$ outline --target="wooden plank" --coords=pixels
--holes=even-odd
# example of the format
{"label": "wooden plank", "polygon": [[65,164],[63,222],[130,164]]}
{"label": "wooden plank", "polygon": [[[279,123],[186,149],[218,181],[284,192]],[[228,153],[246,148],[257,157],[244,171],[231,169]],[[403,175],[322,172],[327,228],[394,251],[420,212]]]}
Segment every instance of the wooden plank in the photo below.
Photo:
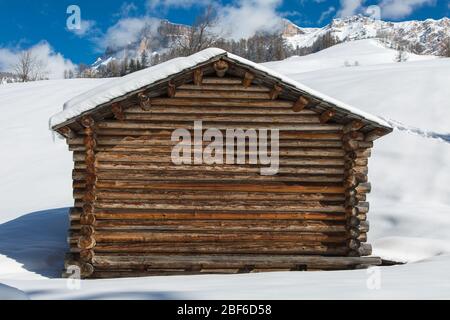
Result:
{"label": "wooden plank", "polygon": [[[133,190],[130,192],[119,190],[112,190],[97,188],[97,194],[98,199],[112,200],[127,199],[158,200],[168,199],[175,200],[179,199],[186,200],[222,200],[226,201],[241,200],[282,200],[287,202],[292,201],[321,201],[325,203],[328,202],[341,202],[345,200],[345,196],[342,194],[324,194],[318,193],[314,194],[292,193],[283,194],[242,192],[217,192],[212,193],[207,191],[158,191],[146,192],[146,190]],[[83,188],[79,192],[75,190],[74,195],[75,199],[81,199],[83,195]]]}
{"label": "wooden plank", "polygon": [[242,83],[236,84],[223,84],[219,85],[215,84],[209,84],[203,83],[205,84],[199,85],[185,84],[178,87],[178,89],[182,90],[197,91],[222,91],[245,92],[262,92],[266,93],[270,92],[270,89],[262,86],[254,85],[247,87],[243,86]]}
{"label": "wooden plank", "polygon": [[283,254],[292,254],[337,255],[345,256],[348,251],[347,247],[322,244],[303,245],[293,242],[259,241],[257,242],[227,242],[179,243],[175,246],[171,243],[167,242],[156,242],[149,246],[138,243],[107,243],[101,242],[97,244],[96,251],[100,254],[105,254],[116,255],[121,253],[132,254],[140,253],[143,254],[196,254],[233,254],[263,254],[261,253],[278,255]]}
{"label": "wooden plank", "polygon": [[248,115],[266,115],[264,116],[277,115],[318,115],[316,112],[309,110],[304,110],[298,113],[293,112],[292,109],[276,107],[231,107],[231,108],[225,105],[221,106],[206,106],[199,104],[200,105],[180,106],[164,106],[154,105],[147,111],[143,110],[137,106],[130,107],[123,111],[128,114],[151,114],[155,113],[162,114],[200,114],[235,115],[243,114]]}
{"label": "wooden plank", "polygon": [[[286,220],[303,220],[326,221],[346,221],[346,216],[341,213],[324,213],[312,212],[296,213],[264,212],[260,212],[256,213],[252,212],[213,212],[199,211],[195,212],[181,211],[167,211],[162,210],[158,211],[144,210],[96,210],[96,216],[97,220],[147,220],[152,219],[163,220],[167,219],[172,220],[201,219],[208,220],[271,220],[275,219]],[[79,218],[79,215],[75,213],[71,213],[71,219],[76,222]],[[361,218],[364,222],[364,217],[359,215],[358,218]]]}
{"label": "wooden plank", "polygon": [[[275,129],[289,131],[341,131],[343,126],[338,124],[300,124],[296,125],[290,124],[281,124],[265,123],[261,122],[257,128],[253,122],[239,122],[232,124],[217,122],[203,122],[203,128],[215,128],[220,130],[233,129],[237,129],[237,128],[245,130],[262,128],[269,129]],[[182,128],[189,130],[194,130],[194,123],[190,121],[176,123],[170,122],[125,122],[103,121],[97,124],[99,129],[157,129],[161,130],[162,129],[173,130]]]}
{"label": "wooden plank", "polygon": [[139,182],[111,181],[100,181],[97,185],[98,188],[116,188],[133,189],[135,188],[149,190],[167,190],[206,191],[224,191],[247,192],[261,192],[284,193],[312,193],[335,194],[343,194],[346,189],[342,186],[316,186],[292,185],[281,183],[253,184],[234,183],[232,184],[208,183],[201,183],[197,184],[189,183],[154,183],[150,184]]}
{"label": "wooden plank", "polygon": [[[157,172],[186,172],[203,174],[214,173],[253,173],[260,174],[260,170],[257,166],[245,165],[238,166],[234,165],[220,165],[213,166],[199,165],[191,166],[185,165],[181,166],[175,165],[163,165],[139,163],[134,164],[110,163],[99,162],[97,168],[102,172],[109,172],[114,173],[114,171],[123,172],[130,171],[151,174]],[[304,166],[302,167],[280,167],[279,174],[321,174],[344,175],[344,167],[329,167],[325,166],[321,167]],[[360,187],[361,192],[367,189],[366,185]],[[80,172],[78,169],[76,172]]]}
{"label": "wooden plank", "polygon": [[155,98],[151,100],[151,105],[168,106],[217,106],[221,107],[226,106],[231,108],[234,107],[268,107],[272,108],[276,107],[281,108],[290,108],[293,106],[293,102],[289,101],[278,100],[274,101],[270,100],[262,100],[260,101],[240,99],[223,99],[225,98],[217,99],[184,98],[175,98],[171,99],[163,98]]}
{"label": "wooden plank", "polygon": [[[225,175],[215,174],[203,175],[201,176],[193,174],[190,175],[186,174],[173,174],[171,175],[166,173],[154,174],[150,174],[132,173],[128,174],[120,173],[104,173],[98,172],[98,181],[131,181],[151,183],[159,181],[164,182],[179,182],[198,183],[211,182],[216,183],[225,182],[230,183],[243,180],[252,183],[263,182],[267,183],[272,182],[301,183],[316,183],[331,184],[329,183],[339,184],[343,179],[343,175],[301,175],[295,176],[289,175],[277,176],[247,175],[243,174],[239,175],[223,174]],[[74,175],[73,180],[84,180],[85,178],[79,175]]]}
{"label": "wooden plank", "polygon": [[[346,232],[346,225],[342,223],[318,221],[274,220],[264,220],[260,221],[248,220],[207,220],[196,219],[192,220],[123,220],[119,221],[115,220],[102,220],[96,221],[95,226],[96,230],[113,231],[150,231],[154,230],[169,231],[226,231],[273,231],[303,232],[336,233],[342,233]],[[367,232],[367,222],[364,225],[364,232]]]}
{"label": "wooden plank", "polygon": [[161,255],[137,256],[101,256],[99,255],[94,258],[94,266],[101,268],[119,267],[135,268],[139,268],[144,266],[156,268],[161,267],[169,267],[173,268],[180,267],[194,267],[201,264],[204,268],[208,267],[212,268],[223,267],[234,267],[238,268],[244,265],[252,265],[256,268],[293,267],[298,265],[307,264],[326,266],[336,266],[345,267],[368,263],[375,265],[381,265],[381,259],[375,257],[362,259],[358,257],[333,257],[311,256],[299,256],[289,255],[285,256],[279,255],[275,256],[261,255],[180,255],[173,256]]}
{"label": "wooden plank", "polygon": [[[160,231],[144,232],[135,231],[131,232],[109,231],[97,231],[95,234],[95,239],[97,243],[105,242],[110,243],[121,243],[125,242],[132,243],[139,243],[170,242],[175,243],[182,242],[210,242],[233,241],[269,241],[290,242],[305,243],[309,242],[332,243],[343,244],[347,238],[346,235],[331,235],[318,233],[314,233],[274,232],[208,232],[204,231],[200,232],[164,232]],[[79,240],[79,234],[75,232],[72,236],[74,240]]]}
{"label": "wooden plank", "polygon": [[272,115],[264,116],[255,114],[253,115],[244,115],[242,114],[238,116],[234,115],[220,115],[190,114],[159,114],[153,113],[143,114],[132,114],[128,113],[124,115],[124,120],[131,121],[147,121],[152,122],[159,121],[163,122],[165,121],[192,122],[196,121],[211,122],[216,122],[239,123],[245,122],[281,124],[320,124],[319,118],[315,115],[300,115],[296,116],[288,115]]}
{"label": "wooden plank", "polygon": [[139,209],[143,210],[147,209],[154,210],[194,210],[217,211],[225,212],[232,211],[241,211],[264,212],[270,210],[284,212],[322,212],[345,213],[345,208],[343,204],[339,205],[325,205],[320,203],[308,202],[283,204],[283,202],[267,201],[268,202],[260,201],[256,203],[249,201],[242,202],[234,201],[230,204],[225,201],[182,201],[178,202],[174,201],[167,202],[147,200],[142,200],[138,201],[134,200],[96,200],[95,207],[99,209]]}
{"label": "wooden plank", "polygon": [[215,90],[217,91],[205,90],[177,90],[174,97],[177,98],[182,98],[215,99],[222,99],[220,98],[229,99],[245,99],[266,100],[270,99],[270,95],[266,92],[238,91],[221,91]]}

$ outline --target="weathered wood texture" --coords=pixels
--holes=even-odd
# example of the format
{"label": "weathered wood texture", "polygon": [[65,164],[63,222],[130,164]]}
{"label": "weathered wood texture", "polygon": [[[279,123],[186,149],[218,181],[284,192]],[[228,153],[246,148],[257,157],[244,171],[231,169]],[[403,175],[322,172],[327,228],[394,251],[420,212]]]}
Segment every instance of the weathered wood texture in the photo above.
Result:
{"label": "weathered wood texture", "polygon": [[[229,65],[217,63],[214,69],[216,77],[207,77],[202,70],[195,70],[189,83],[176,86],[171,82],[164,95],[151,99],[144,95],[126,108],[114,103],[109,119],[83,123],[85,130],[70,135],[68,142],[70,150],[74,152],[73,180],[75,205],[71,213],[71,230],[68,238],[71,248],[66,264],[80,266],[84,277],[107,277],[137,275],[192,273],[224,273],[272,270],[340,269],[379,263],[377,259],[360,257],[371,254],[370,246],[366,245],[368,228],[366,194],[371,191],[367,179],[367,165],[373,140],[357,132],[362,126],[357,121],[345,126],[333,122],[334,111],[321,114],[307,109],[309,101],[302,97],[292,101],[280,99],[283,88],[277,84],[269,88],[256,84],[254,75],[247,73],[240,82],[228,77]],[[186,128],[194,137],[194,121],[203,121],[203,132],[209,128],[217,128],[225,135],[227,129],[280,129],[279,151],[272,153],[280,156],[279,173],[272,176],[262,175],[260,171],[265,165],[249,161],[248,156],[254,155],[259,141],[248,142],[247,159],[244,164],[194,164],[195,158],[189,157],[193,164],[174,165],[170,155],[178,141],[171,141],[172,130]],[[269,137],[268,151],[272,147]]]}

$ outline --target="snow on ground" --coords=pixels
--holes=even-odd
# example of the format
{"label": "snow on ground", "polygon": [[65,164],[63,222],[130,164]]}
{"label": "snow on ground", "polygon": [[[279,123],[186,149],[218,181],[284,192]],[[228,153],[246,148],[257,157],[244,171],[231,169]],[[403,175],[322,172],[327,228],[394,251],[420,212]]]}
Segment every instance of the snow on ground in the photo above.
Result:
{"label": "snow on ground", "polygon": [[0,284],[0,300],[28,300],[28,298],[26,294],[21,291],[17,289],[6,286],[2,284]]}
{"label": "snow on ground", "polygon": [[[385,258],[410,262],[406,265],[370,270],[331,272],[303,272],[218,276],[193,276],[83,281],[80,290],[73,290],[74,283],[56,279],[61,273],[63,256],[66,251],[67,207],[72,206],[71,183],[71,156],[63,140],[53,141],[48,128],[48,118],[60,110],[64,101],[84,91],[111,80],[76,80],[48,81],[0,86],[0,150],[6,150],[0,161],[0,195],[0,283],[19,289],[32,299],[192,299],[209,298],[216,299],[261,298],[284,299],[333,299],[450,298],[450,280],[448,276],[450,264],[450,164],[449,99],[450,59],[438,59],[397,63],[387,61],[377,63],[384,50],[371,40],[337,46],[315,55],[267,64],[311,87],[364,110],[383,117],[397,128],[394,133],[376,142],[370,165],[370,179],[372,183],[369,242],[374,243],[375,253]],[[347,69],[332,49],[362,61],[357,52],[364,52],[365,64]],[[379,290],[371,281],[379,276]]]}
{"label": "snow on ground", "polygon": [[[340,44],[307,56],[294,56],[282,61],[269,62],[262,64],[267,67],[291,76],[294,73],[300,73],[309,72],[317,70],[343,68],[351,68],[359,66],[374,66],[382,64],[392,64],[397,54],[396,50],[386,48],[375,39],[369,39],[365,40],[357,40]],[[439,59],[435,56],[427,55],[416,55],[411,53],[407,53],[408,61],[417,61],[432,60]]]}

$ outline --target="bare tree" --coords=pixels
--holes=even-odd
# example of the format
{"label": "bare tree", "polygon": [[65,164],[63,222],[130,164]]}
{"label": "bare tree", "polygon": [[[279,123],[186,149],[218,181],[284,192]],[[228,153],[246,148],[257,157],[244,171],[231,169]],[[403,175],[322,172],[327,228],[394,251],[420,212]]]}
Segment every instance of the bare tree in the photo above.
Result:
{"label": "bare tree", "polygon": [[202,50],[209,47],[213,46],[216,40],[216,36],[210,31],[214,25],[215,18],[214,13],[212,6],[208,6],[204,13],[197,17],[187,36],[176,41],[173,54],[180,56],[187,56],[193,54]]}
{"label": "bare tree", "polygon": [[18,61],[14,66],[14,72],[21,82],[27,82],[32,81],[41,80],[45,79],[48,73],[45,65],[42,60],[40,60],[35,56],[31,50],[26,50],[21,53]]}

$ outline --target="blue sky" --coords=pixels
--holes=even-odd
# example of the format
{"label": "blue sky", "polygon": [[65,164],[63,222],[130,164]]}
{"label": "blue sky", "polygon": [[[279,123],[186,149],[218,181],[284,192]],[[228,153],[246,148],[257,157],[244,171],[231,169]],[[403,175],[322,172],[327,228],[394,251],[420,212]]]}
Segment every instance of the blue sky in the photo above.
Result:
{"label": "blue sky", "polygon": [[[438,19],[449,15],[450,0],[286,0],[237,0],[233,1],[191,0],[110,0],[95,1],[81,0],[0,0],[0,69],[2,65],[2,58],[7,61],[8,54],[13,54],[21,50],[44,43],[52,55],[58,53],[74,63],[85,62],[91,64],[108,43],[115,40],[114,32],[125,22],[137,21],[145,16],[164,18],[176,23],[191,24],[194,18],[211,1],[223,14],[224,23],[237,25],[239,31],[247,35],[267,23],[281,17],[285,17],[302,26],[312,27],[323,26],[335,17],[361,13],[370,5],[380,5],[381,9],[382,19],[396,21],[431,18]],[[83,23],[83,29],[75,33],[66,29],[66,21],[69,16],[66,12],[68,5],[77,4],[81,9],[81,16]],[[237,32],[236,37],[241,36]]]}

